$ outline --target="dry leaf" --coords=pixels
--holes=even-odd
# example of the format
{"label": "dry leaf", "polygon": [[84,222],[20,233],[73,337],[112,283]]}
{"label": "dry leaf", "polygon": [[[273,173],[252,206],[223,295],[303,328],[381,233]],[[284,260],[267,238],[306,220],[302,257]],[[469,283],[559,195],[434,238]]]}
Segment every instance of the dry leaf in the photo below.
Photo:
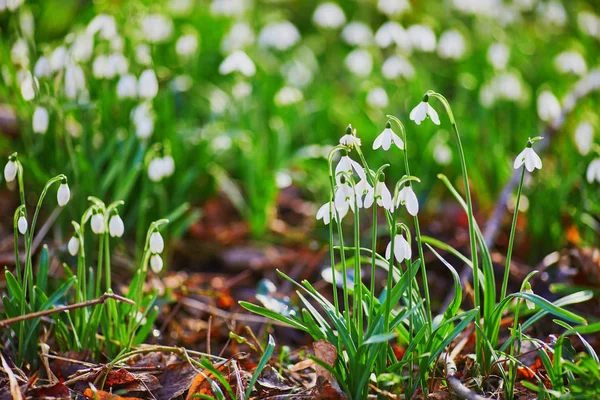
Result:
{"label": "dry leaf", "polygon": [[101,390],[97,390],[95,391],[90,388],[86,388],[84,392],[84,396],[90,399],[99,400],[142,400],[136,397],[124,397],[114,394]]}
{"label": "dry leaf", "polygon": [[12,395],[13,400],[23,400],[23,396],[20,389],[18,382],[12,370],[8,365],[4,357],[0,354],[2,365],[4,372],[8,375],[10,387],[11,397]]}

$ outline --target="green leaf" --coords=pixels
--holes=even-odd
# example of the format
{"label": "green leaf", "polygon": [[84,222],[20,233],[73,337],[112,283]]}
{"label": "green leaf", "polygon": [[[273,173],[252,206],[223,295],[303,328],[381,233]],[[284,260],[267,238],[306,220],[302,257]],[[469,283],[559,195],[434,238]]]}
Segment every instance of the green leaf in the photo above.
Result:
{"label": "green leaf", "polygon": [[264,368],[267,363],[270,359],[273,353],[275,346],[275,341],[273,337],[269,334],[267,346],[253,374],[245,394],[245,400],[249,400],[252,390]]}
{"label": "green leaf", "polygon": [[265,317],[279,321],[289,325],[295,328],[303,331],[308,332],[308,328],[300,323],[288,317],[283,316],[279,314],[264,307],[258,306],[248,302],[240,301],[239,304],[247,310]]}
{"label": "green leaf", "polygon": [[47,245],[44,245],[42,249],[38,266],[38,273],[36,279],[36,285],[44,292],[46,291],[49,269],[49,253]]}

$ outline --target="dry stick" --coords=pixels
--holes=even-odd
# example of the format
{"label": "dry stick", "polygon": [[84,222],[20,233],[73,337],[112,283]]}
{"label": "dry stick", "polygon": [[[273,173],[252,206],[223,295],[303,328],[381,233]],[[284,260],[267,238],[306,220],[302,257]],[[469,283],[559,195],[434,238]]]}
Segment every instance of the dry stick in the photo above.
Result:
{"label": "dry stick", "polygon": [[472,391],[463,384],[460,379],[456,377],[457,368],[455,362],[449,354],[445,353],[440,357],[440,360],[445,360],[445,364],[446,380],[449,387],[451,388],[455,395],[462,399],[469,400],[488,400],[487,398],[476,393]]}
{"label": "dry stick", "polygon": [[[594,69],[576,83],[564,98],[561,112],[558,117],[545,126],[539,136],[543,136],[544,140],[539,142],[537,146],[537,151],[542,152],[549,146],[550,138],[555,135],[564,124],[567,117],[574,109],[577,104],[581,99],[594,92],[600,90],[600,69]],[[485,244],[488,248],[494,244],[500,230],[503,216],[509,199],[511,194],[519,183],[521,172],[520,170],[514,170],[509,181],[504,186],[492,214],[485,224],[485,229],[483,233]],[[460,279],[463,287],[469,280],[472,274],[471,268],[465,264],[460,274]],[[447,308],[453,298],[453,294],[449,293],[445,300],[442,309]]]}
{"label": "dry stick", "polygon": [[58,307],[53,309],[31,313],[0,321],[0,328],[7,326],[11,324],[31,319],[38,318],[57,313],[91,306],[104,303],[108,298],[134,305],[135,303],[130,299],[111,293],[106,293],[99,297],[99,298],[83,302],[65,306]]}

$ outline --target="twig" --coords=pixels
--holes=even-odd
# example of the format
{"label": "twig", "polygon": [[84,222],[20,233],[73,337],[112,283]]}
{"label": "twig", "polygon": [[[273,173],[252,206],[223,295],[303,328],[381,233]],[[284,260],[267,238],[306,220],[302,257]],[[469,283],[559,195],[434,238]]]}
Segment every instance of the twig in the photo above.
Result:
{"label": "twig", "polygon": [[[545,126],[538,136],[544,136],[544,140],[539,142],[536,149],[538,152],[542,152],[549,146],[551,137],[555,135],[562,127],[567,117],[573,110],[577,104],[581,99],[594,92],[600,90],[600,69],[594,69],[576,83],[563,99],[561,112],[555,119]],[[498,200],[490,217],[486,222],[483,236],[485,243],[488,248],[494,244],[500,231],[502,219],[511,194],[519,183],[521,171],[516,169],[512,174],[510,180],[506,183],[501,192]],[[463,286],[470,278],[472,274],[470,266],[465,265],[460,274],[460,279]],[[443,310],[451,303],[453,294],[448,294],[444,302]]]}
{"label": "twig", "polygon": [[62,312],[91,306],[104,303],[109,298],[130,304],[136,304],[132,300],[112,293],[106,293],[99,297],[99,298],[83,302],[65,306],[58,307],[53,309],[31,313],[0,321],[0,328],[19,322],[26,320],[43,317],[49,315]]}
{"label": "twig", "polygon": [[456,377],[457,368],[455,362],[449,354],[445,353],[439,360],[445,360],[445,364],[446,380],[450,388],[451,388],[455,395],[465,400],[488,400],[487,398],[476,393],[472,391],[463,384],[460,379]]}

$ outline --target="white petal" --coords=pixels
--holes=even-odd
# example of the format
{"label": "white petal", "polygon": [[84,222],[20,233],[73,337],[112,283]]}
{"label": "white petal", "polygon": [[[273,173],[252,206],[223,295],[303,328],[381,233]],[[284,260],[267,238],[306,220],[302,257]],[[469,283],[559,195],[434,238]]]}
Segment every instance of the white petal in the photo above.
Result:
{"label": "white petal", "polygon": [[540,158],[534,150],[532,149],[531,153],[530,153],[534,163],[534,167],[538,169],[541,169],[542,167],[542,162]]}
{"label": "white petal", "polygon": [[396,134],[392,132],[393,143],[401,150],[404,150],[404,143],[402,139]]}
{"label": "white petal", "polygon": [[382,197],[381,198],[382,206],[387,209],[389,210],[393,207],[391,193],[383,182],[379,182],[378,185],[378,195]]}
{"label": "white petal", "polygon": [[344,203],[344,204],[341,208],[336,206],[335,208],[335,212],[336,210],[340,221],[347,215],[349,208],[347,203]]}
{"label": "white petal", "polygon": [[419,104],[412,109],[409,115],[410,120],[413,120],[418,126],[422,122],[425,117],[425,110],[423,110],[422,106],[423,102],[420,102]]}
{"label": "white petal", "polygon": [[406,208],[410,215],[415,216],[417,215],[419,208],[419,203],[416,195],[412,189],[412,188],[408,187],[408,189],[406,192]]}
{"label": "white petal", "polygon": [[325,215],[330,213],[329,212],[330,206],[330,202],[327,202],[321,206],[317,212],[316,217],[317,220],[324,219]]}
{"label": "white petal", "polygon": [[72,256],[76,256],[78,253],[80,245],[79,239],[77,237],[73,236],[69,241],[67,245],[68,250],[69,252]]}
{"label": "white petal", "polygon": [[149,245],[151,252],[156,254],[158,253],[162,253],[164,249],[164,241],[160,233],[159,232],[156,232],[152,233],[149,241]]}
{"label": "white petal", "polygon": [[385,256],[386,260],[389,260],[391,255],[391,242],[389,243],[388,244],[386,248]]}
{"label": "white petal", "polygon": [[527,171],[532,172],[535,168],[535,161],[532,155],[532,151],[531,148],[527,148],[527,150],[529,150],[525,155],[525,166],[527,170]]}
{"label": "white petal", "polygon": [[378,135],[373,144],[373,150],[375,150],[382,146],[383,140],[385,136],[385,130],[379,135]]}
{"label": "white petal", "polygon": [[357,162],[353,160],[349,159],[350,161],[350,163],[355,172],[358,174],[361,179],[366,179],[366,176],[363,167]]}
{"label": "white petal", "polygon": [[366,195],[364,199],[363,207],[366,209],[366,208],[370,208],[373,204],[374,200],[374,192],[373,190],[369,190]]}
{"label": "white petal", "polygon": [[410,260],[412,256],[412,250],[410,245],[407,240],[403,237],[401,237],[401,239],[403,243],[404,251],[404,255],[405,259]]}
{"label": "white petal", "polygon": [[427,103],[427,113],[431,119],[434,124],[439,125],[440,125],[440,122],[439,117],[436,111]]}
{"label": "white petal", "polygon": [[514,169],[519,169],[523,164],[525,160],[526,150],[525,148],[515,159],[513,165]]}
{"label": "white petal", "polygon": [[405,247],[402,242],[403,238],[401,235],[396,235],[395,239],[394,248],[394,255],[397,261],[400,263],[404,260],[405,256]]}

